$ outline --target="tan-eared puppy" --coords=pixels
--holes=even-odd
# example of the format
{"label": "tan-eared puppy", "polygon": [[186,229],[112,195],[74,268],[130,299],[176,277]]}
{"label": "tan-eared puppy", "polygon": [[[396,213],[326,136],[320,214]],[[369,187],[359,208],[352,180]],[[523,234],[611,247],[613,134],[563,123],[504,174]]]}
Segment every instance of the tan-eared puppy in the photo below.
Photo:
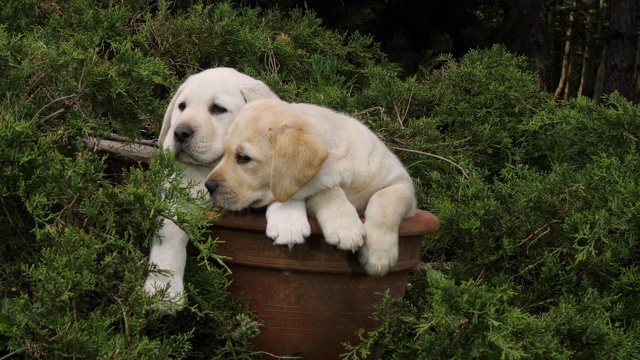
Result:
{"label": "tan-eared puppy", "polygon": [[[223,155],[223,140],[230,126],[242,107],[253,100],[277,97],[264,83],[230,68],[212,68],[190,76],[181,85],[171,100],[164,116],[159,142],[162,147],[171,150],[177,160],[188,165],[184,182],[194,181],[200,184],[193,191],[204,190],[203,184],[207,176]],[[159,269],[168,270],[169,273],[151,273],[146,280],[144,288],[150,295],[162,288],[170,285],[165,298],[172,301],[178,307],[182,300],[184,270],[186,262],[186,246],[188,242],[188,235],[173,222],[165,219],[161,228],[155,237],[148,262],[156,264]]]}
{"label": "tan-eared puppy", "polygon": [[[308,214],[317,218],[327,242],[345,250],[358,251],[359,260],[369,274],[379,276],[386,274],[398,261],[398,230],[401,220],[415,213],[416,203],[412,179],[397,158],[374,133],[354,118],[316,105],[287,103],[277,99],[256,101],[244,107],[232,125],[224,142],[225,154],[220,162],[209,175],[205,184],[215,205],[231,210],[269,205],[267,212],[267,234],[274,239],[274,244],[291,245],[302,243],[309,232]],[[365,224],[360,221],[360,215],[365,217]]]}

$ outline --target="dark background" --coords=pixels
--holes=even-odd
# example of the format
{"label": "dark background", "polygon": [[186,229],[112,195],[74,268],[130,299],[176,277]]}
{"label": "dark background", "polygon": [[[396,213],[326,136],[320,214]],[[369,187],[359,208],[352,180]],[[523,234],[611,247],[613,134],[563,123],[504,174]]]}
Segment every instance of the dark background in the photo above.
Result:
{"label": "dark background", "polygon": [[528,57],[532,69],[538,73],[541,87],[561,98],[588,96],[598,100],[600,96],[617,90],[630,100],[639,101],[640,91],[638,41],[638,0],[605,1],[601,0],[457,0],[393,0],[381,1],[353,0],[253,0],[246,3],[264,8],[277,8],[283,10],[295,8],[307,8],[317,13],[326,27],[340,31],[357,31],[363,34],[371,34],[392,61],[401,64],[407,77],[439,66],[439,56],[446,53],[458,58],[471,49],[485,48],[497,43],[504,44],[510,51]]}

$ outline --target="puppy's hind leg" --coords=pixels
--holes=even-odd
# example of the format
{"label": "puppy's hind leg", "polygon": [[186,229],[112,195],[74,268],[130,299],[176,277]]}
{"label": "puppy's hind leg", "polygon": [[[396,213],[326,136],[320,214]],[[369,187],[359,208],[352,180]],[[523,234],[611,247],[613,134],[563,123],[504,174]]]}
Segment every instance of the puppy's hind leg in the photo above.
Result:
{"label": "puppy's hind leg", "polygon": [[365,222],[364,226],[366,234],[365,243],[358,253],[359,260],[368,274],[374,276],[384,276],[398,261],[398,233],[399,225],[403,219],[414,214],[416,208],[414,191],[410,185],[402,183],[392,185],[380,190],[373,195],[369,201],[365,213]]}

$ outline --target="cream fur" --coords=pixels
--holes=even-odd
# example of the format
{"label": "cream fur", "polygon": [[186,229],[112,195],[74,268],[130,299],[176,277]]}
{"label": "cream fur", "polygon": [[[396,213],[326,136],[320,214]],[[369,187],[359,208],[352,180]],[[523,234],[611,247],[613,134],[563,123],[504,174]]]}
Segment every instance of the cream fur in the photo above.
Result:
{"label": "cream fur", "polygon": [[[291,104],[275,99],[256,101],[244,107],[232,125],[224,142],[225,154],[220,162],[209,175],[206,185],[215,205],[232,210],[270,205],[267,211],[267,234],[274,239],[274,243],[292,246],[303,241],[309,234],[309,226],[305,211],[317,218],[327,242],[345,250],[358,251],[359,260],[369,274],[379,276],[386,274],[398,261],[398,228],[401,221],[415,213],[416,203],[412,179],[397,158],[374,133],[355,119],[322,107],[306,104]],[[366,220],[363,225],[359,216],[364,216]]]}
{"label": "cream fur", "polygon": [[[162,147],[171,150],[177,160],[188,165],[184,184],[191,180],[200,184],[194,188],[194,197],[198,191],[204,190],[203,184],[208,174],[223,155],[223,140],[240,109],[250,102],[261,98],[278,98],[264,83],[230,68],[214,68],[189,76],[179,88],[171,100],[164,117],[159,142]],[[188,242],[188,235],[173,222],[165,219],[161,228],[156,235],[150,251],[149,262],[157,265],[158,269],[167,270],[168,274],[150,273],[144,285],[145,291],[151,295],[156,293],[159,289],[169,287],[165,298],[174,303],[177,309],[183,301],[183,278],[186,261],[186,246]],[[176,132],[181,129],[188,129],[192,132],[186,141],[177,141],[180,137]]]}

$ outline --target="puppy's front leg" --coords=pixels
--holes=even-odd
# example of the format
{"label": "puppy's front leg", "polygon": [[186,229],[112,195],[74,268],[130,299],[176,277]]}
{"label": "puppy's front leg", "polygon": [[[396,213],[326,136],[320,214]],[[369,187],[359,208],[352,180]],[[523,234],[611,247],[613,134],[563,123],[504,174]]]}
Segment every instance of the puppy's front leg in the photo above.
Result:
{"label": "puppy's front leg", "polygon": [[275,202],[268,206],[266,213],[267,223],[266,235],[274,239],[274,245],[288,245],[290,249],[296,244],[300,244],[304,243],[304,239],[310,235],[310,225],[308,219],[304,200],[296,200],[292,199],[283,203],[279,202]]}
{"label": "puppy's front leg", "polygon": [[342,188],[338,187],[328,189],[324,190],[314,195],[307,200],[307,205],[311,214],[316,217],[321,228],[325,239],[329,244],[336,245],[338,249],[355,251],[363,245],[365,233],[364,227],[355,208],[348,200]]}
{"label": "puppy's front leg", "polygon": [[155,263],[160,270],[166,270],[170,274],[150,273],[147,278],[144,285],[144,289],[149,295],[153,295],[160,289],[169,285],[167,292],[164,298],[169,301],[175,304],[174,309],[159,307],[162,310],[166,310],[170,313],[174,313],[182,304],[184,287],[183,282],[184,271],[186,263],[186,246],[189,240],[188,235],[173,222],[167,219],[164,219],[162,226],[155,236],[151,249],[149,259],[149,263]]}
{"label": "puppy's front leg", "polygon": [[405,217],[414,215],[416,206],[414,192],[410,184],[394,184],[378,191],[369,200],[365,213],[365,219],[366,240],[364,245],[357,254],[360,262],[368,273],[373,276],[384,276],[398,261],[398,235],[399,225]]}

